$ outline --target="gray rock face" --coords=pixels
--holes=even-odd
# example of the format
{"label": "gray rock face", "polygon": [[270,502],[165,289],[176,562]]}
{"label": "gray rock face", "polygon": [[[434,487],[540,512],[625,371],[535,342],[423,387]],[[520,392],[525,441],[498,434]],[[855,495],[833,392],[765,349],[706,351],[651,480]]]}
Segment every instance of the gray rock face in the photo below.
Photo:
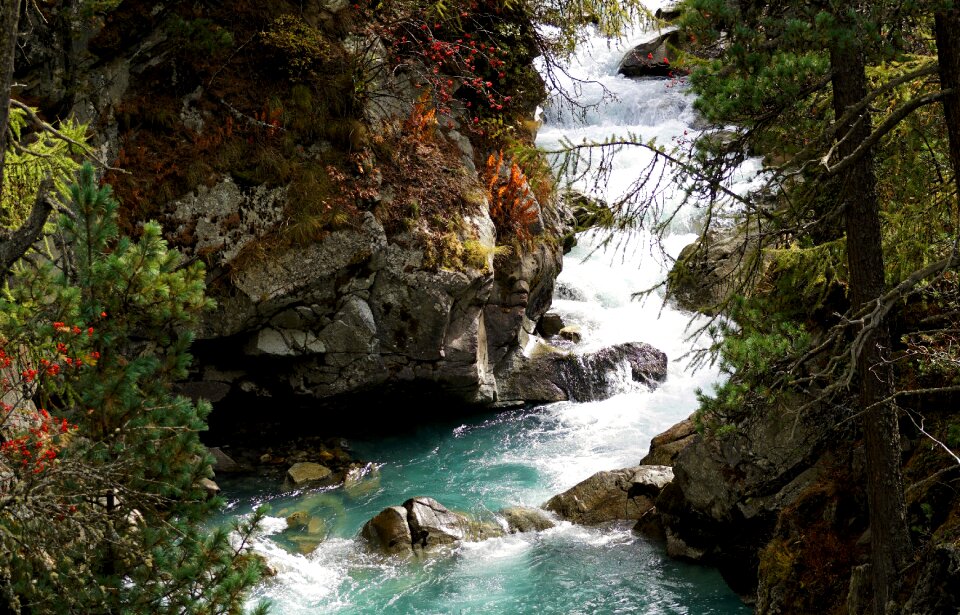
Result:
{"label": "gray rock face", "polygon": [[903,608],[902,613],[960,613],[960,555],[960,546],[953,544],[941,544],[926,550],[922,555],[918,566],[920,571],[918,580],[910,597]]}
{"label": "gray rock face", "polygon": [[632,468],[597,473],[563,493],[553,497],[545,504],[545,508],[574,523],[592,525],[615,520],[638,520],[653,507],[656,498],[673,477],[671,468],[664,466],[637,466]]}
{"label": "gray rock face", "polygon": [[617,345],[589,354],[579,355],[548,350],[530,357],[515,356],[513,366],[498,383],[498,398],[503,401],[516,400],[548,402],[571,400],[584,401],[604,399],[616,393],[625,378],[651,386],[663,381],[667,372],[667,358],[664,353],[645,343],[632,342]]}
{"label": "gray rock face", "polygon": [[[294,396],[307,400],[374,391],[382,387],[426,383],[449,396],[475,405],[495,402],[499,363],[524,343],[535,322],[549,307],[555,278],[562,262],[558,245],[539,241],[530,251],[498,260],[496,269],[426,270],[422,246],[389,241],[381,224],[368,212],[357,227],[334,232],[312,245],[275,254],[269,253],[257,262],[244,264],[229,277],[233,291],[218,299],[218,311],[206,320],[200,341],[194,351],[203,366],[201,386],[210,373],[218,398],[226,397],[223,387],[261,397]],[[494,234],[491,218],[481,211],[467,218],[462,240],[478,237],[492,245]],[[222,354],[222,338],[242,341],[237,353]],[[545,210],[547,228],[554,223]]]}
{"label": "gray rock face", "polygon": [[621,61],[617,72],[628,77],[664,77],[680,72],[672,65],[677,60],[672,48],[677,42],[676,28],[672,28],[645,42],[641,43],[628,52]]}
{"label": "gray rock face", "polygon": [[756,250],[756,242],[745,238],[734,229],[708,233],[702,244],[693,243],[683,249],[668,277],[667,297],[683,309],[713,314],[718,306],[726,299],[735,288],[740,278],[740,273],[750,262]]}
{"label": "gray rock face", "polygon": [[[665,530],[669,552],[678,556],[717,566],[731,587],[742,595],[755,595],[757,587],[758,553],[771,537],[780,512],[794,504],[834,462],[817,457],[840,421],[830,408],[805,411],[799,415],[782,406],[773,409],[755,409],[747,413],[730,434],[705,437],[697,434],[677,453],[673,463],[674,479],[656,499],[656,512]],[[682,433],[687,428],[679,427],[672,430]]]}

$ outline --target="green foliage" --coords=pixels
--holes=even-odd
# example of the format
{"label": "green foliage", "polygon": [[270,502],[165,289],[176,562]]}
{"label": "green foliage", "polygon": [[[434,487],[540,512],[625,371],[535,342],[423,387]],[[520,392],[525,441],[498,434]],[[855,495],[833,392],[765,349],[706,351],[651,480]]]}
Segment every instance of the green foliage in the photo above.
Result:
{"label": "green foliage", "polygon": [[232,33],[218,24],[207,18],[191,19],[185,19],[179,16],[174,16],[171,20],[170,28],[171,34],[181,48],[181,53],[194,54],[202,54],[206,56],[218,56],[227,52],[236,44]]}
{"label": "green foliage", "polygon": [[[36,613],[238,613],[243,606],[245,592],[261,577],[263,565],[242,547],[232,546],[224,533],[205,534],[200,524],[221,502],[208,497],[199,481],[210,474],[210,459],[198,438],[210,407],[173,394],[173,383],[185,376],[190,359],[187,351],[199,314],[212,304],[204,295],[204,269],[198,262],[184,267],[179,254],[167,248],[156,223],[147,223],[137,242],[118,235],[116,220],[117,204],[108,188],[99,188],[91,166],[85,165],[70,192],[70,215],[62,216],[59,227],[66,259],[62,269],[20,262],[0,303],[0,338],[7,349],[18,348],[16,378],[9,392],[20,392],[12,411],[23,413],[31,400],[41,404],[71,435],[47,467],[32,472],[30,466],[6,465],[14,475],[0,501],[0,569],[7,580],[3,595],[16,596],[20,607]],[[240,530],[241,542],[248,539],[258,520]]]}
{"label": "green foliage", "polygon": [[[42,182],[49,178],[53,183],[56,194],[63,195],[79,165],[74,158],[82,152],[66,141],[45,133],[40,133],[39,138],[28,145],[24,144],[29,122],[27,114],[21,109],[11,106],[9,124],[10,138],[4,173],[4,184],[0,193],[0,228],[14,228],[20,226],[29,214]],[[68,119],[57,127],[61,133],[80,144],[85,140],[87,126]]]}
{"label": "green foliage", "polygon": [[785,248],[768,248],[765,253],[769,260],[761,287],[770,284],[774,289],[764,289],[767,293],[769,306],[779,313],[803,319],[826,307],[829,299],[835,290],[842,296],[846,290],[848,277],[846,260],[845,239],[838,239],[807,247],[801,247],[795,242]]}
{"label": "green foliage", "polygon": [[723,336],[718,349],[720,371],[728,376],[726,381],[715,389],[712,396],[698,391],[700,405],[695,420],[705,431],[726,433],[734,423],[761,402],[768,402],[783,394],[783,387],[791,385],[789,381],[778,381],[777,376],[790,361],[810,348],[811,336],[801,323],[783,314],[770,310],[764,297],[746,298],[736,297],[728,310],[734,323],[721,323],[719,331]]}
{"label": "green foliage", "polygon": [[261,33],[261,39],[264,45],[274,50],[284,60],[284,67],[291,78],[300,81],[317,81],[322,73],[327,72],[334,47],[324,34],[298,17],[291,15],[283,15],[275,20],[266,31]]}

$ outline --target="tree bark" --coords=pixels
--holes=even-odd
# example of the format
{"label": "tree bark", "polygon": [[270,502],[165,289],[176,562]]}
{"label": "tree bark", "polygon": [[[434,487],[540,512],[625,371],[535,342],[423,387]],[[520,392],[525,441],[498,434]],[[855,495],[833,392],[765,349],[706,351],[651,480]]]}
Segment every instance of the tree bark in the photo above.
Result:
{"label": "tree bark", "polygon": [[960,9],[953,9],[935,13],[935,36],[937,45],[941,90],[954,90],[943,99],[944,114],[949,140],[949,152],[958,198],[960,198]]}
{"label": "tree bark", "polygon": [[[880,322],[868,336],[862,352],[856,359],[859,387],[859,400],[865,449],[871,545],[871,565],[875,615],[884,615],[888,601],[894,597],[900,573],[910,553],[910,543],[905,513],[899,429],[896,411],[889,403],[877,403],[889,396],[892,374],[882,355],[889,346],[889,332],[886,322]],[[841,195],[845,221],[851,302],[855,311],[880,297],[884,289],[884,268],[881,239],[881,227],[872,152],[868,152],[847,169],[842,178]],[[831,49],[831,59],[834,112],[838,118],[868,94],[863,53],[854,36],[850,43],[835,42]],[[853,119],[840,133],[840,138],[849,131],[849,138],[838,147],[841,158],[850,154],[869,136],[871,129],[869,113],[865,112],[862,117]]]}
{"label": "tree bark", "polygon": [[11,92],[20,8],[20,0],[0,0],[2,4],[2,13],[0,13],[0,192],[4,188],[4,167],[7,144],[9,109],[9,100]]}

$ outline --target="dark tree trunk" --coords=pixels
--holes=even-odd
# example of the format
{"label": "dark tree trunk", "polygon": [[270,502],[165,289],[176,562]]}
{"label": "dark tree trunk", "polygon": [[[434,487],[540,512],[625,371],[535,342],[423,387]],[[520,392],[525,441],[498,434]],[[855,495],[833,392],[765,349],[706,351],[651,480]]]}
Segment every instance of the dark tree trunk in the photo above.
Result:
{"label": "dark tree trunk", "polygon": [[7,130],[9,114],[9,99],[11,91],[19,18],[20,0],[0,0],[2,4],[2,12],[0,12],[0,191],[4,185],[4,166],[7,143]]}
{"label": "dark tree trunk", "polygon": [[[859,400],[865,449],[871,545],[871,559],[874,613],[882,615],[898,584],[898,576],[911,551],[906,521],[901,466],[900,440],[896,410],[888,403],[881,403],[891,392],[891,371],[883,359],[885,349],[889,347],[889,333],[886,323],[882,322],[867,335],[862,352],[855,358],[860,388]],[[884,289],[884,268],[881,241],[881,228],[872,153],[867,153],[843,174],[841,194],[846,229],[850,292],[854,310],[865,307],[880,296]],[[835,43],[831,51],[831,59],[834,113],[839,117],[868,94],[862,49],[855,43]],[[862,117],[854,119],[847,128],[850,136],[838,146],[840,159],[849,155],[871,134],[870,116],[865,112]]]}
{"label": "dark tree trunk", "polygon": [[958,195],[960,199],[960,8],[935,13],[935,33],[942,90],[953,89],[953,93],[945,97],[943,101],[945,119],[948,132],[950,160]]}

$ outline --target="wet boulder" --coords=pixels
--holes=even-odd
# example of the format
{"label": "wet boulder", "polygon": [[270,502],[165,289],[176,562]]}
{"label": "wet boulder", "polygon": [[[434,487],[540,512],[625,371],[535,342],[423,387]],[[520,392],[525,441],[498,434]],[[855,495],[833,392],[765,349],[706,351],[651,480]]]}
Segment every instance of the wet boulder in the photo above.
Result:
{"label": "wet boulder", "polygon": [[404,506],[408,512],[407,518],[410,528],[413,544],[425,550],[442,545],[450,545],[461,541],[466,537],[465,519],[460,515],[453,513],[433,498],[425,497],[416,497],[405,502]]}
{"label": "wet boulder", "polygon": [[451,511],[433,498],[418,496],[408,500],[401,506],[389,507],[365,524],[360,534],[374,550],[390,555],[421,554],[437,550],[443,547],[453,547],[464,541],[475,541],[501,536],[505,533],[497,524],[471,518],[464,514]]}
{"label": "wet boulder", "polygon": [[679,39],[675,28],[663,32],[648,40],[641,43],[626,53],[619,66],[618,73],[628,77],[666,77],[676,75],[679,71],[674,65],[677,58],[673,49]]}
{"label": "wet boulder", "polygon": [[572,522],[585,525],[593,525],[616,520],[637,520],[653,508],[655,499],[673,477],[672,469],[665,466],[638,466],[619,470],[599,472],[564,492],[550,499],[543,507]]}
{"label": "wet boulder", "polygon": [[311,462],[299,462],[291,466],[287,472],[287,479],[288,483],[295,487],[302,487],[310,485],[324,484],[330,480],[332,472],[329,468],[320,464]]}
{"label": "wet boulder", "polygon": [[547,513],[540,509],[527,507],[509,507],[500,511],[500,515],[506,523],[509,533],[515,533],[536,532],[541,531],[555,527],[556,523]]}
{"label": "wet boulder", "polygon": [[361,531],[361,535],[374,550],[390,555],[413,555],[413,542],[409,525],[407,509],[402,506],[393,506],[385,509],[365,524]]}
{"label": "wet boulder", "polygon": [[567,353],[547,345],[530,356],[516,355],[508,375],[498,383],[498,400],[505,401],[548,402],[574,400],[582,402],[605,399],[623,390],[624,385],[631,381],[653,387],[667,377],[667,357],[663,352],[645,343],[629,342],[608,347],[592,353],[582,354]]}

